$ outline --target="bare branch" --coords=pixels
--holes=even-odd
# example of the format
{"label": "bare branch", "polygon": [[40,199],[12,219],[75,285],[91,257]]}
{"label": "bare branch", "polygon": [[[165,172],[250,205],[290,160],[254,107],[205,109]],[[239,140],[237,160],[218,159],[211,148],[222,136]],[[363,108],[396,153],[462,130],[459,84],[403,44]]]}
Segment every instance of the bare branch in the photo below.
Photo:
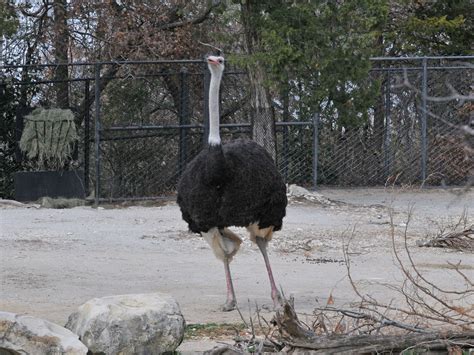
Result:
{"label": "bare branch", "polygon": [[[395,235],[393,225],[393,218],[391,215],[391,219],[392,229],[391,227],[392,244],[395,257],[401,269],[404,274],[416,288],[416,290],[420,291],[445,307],[455,312],[459,312],[459,309],[450,305],[444,300],[439,297],[435,294],[427,287],[423,285],[415,279],[407,269],[401,259],[397,251],[395,244]],[[404,234],[405,242],[405,247],[412,266],[417,276],[421,275],[416,268],[407,247],[406,246],[407,230],[412,213],[412,208],[410,208],[408,219],[406,223]],[[453,323],[453,320],[430,307],[429,309],[439,315],[447,321],[445,322]],[[440,289],[432,283],[428,281],[421,276],[422,280],[432,287],[446,293],[447,292]],[[470,318],[474,318],[474,317],[468,316]]]}
{"label": "bare branch", "polygon": [[406,330],[423,333],[430,333],[431,331],[408,324],[407,324],[393,320],[377,312],[376,313],[380,315],[380,317],[376,317],[368,313],[357,311],[345,309],[330,307],[326,307],[322,308],[316,308],[315,310],[335,312],[340,313],[346,316],[351,318],[358,319],[370,320],[375,323],[379,323],[382,327],[388,326],[392,326]]}
{"label": "bare branch", "polygon": [[458,274],[462,276],[467,283],[472,287],[474,287],[474,283],[462,272],[459,269],[459,267],[461,262],[460,260],[457,264],[453,264],[448,261],[448,264],[452,266],[453,266],[453,268]]}
{"label": "bare branch", "polygon": [[208,6],[201,14],[194,18],[182,21],[179,21],[162,25],[157,27],[156,29],[159,30],[170,30],[188,25],[192,25],[199,24],[205,21],[208,17],[214,8],[215,8],[220,5],[221,1],[217,0],[211,1],[213,0],[209,1],[208,2]]}
{"label": "bare branch", "polygon": [[[464,95],[460,94],[450,83],[446,83],[447,87],[450,89],[451,93],[449,96],[437,97],[425,95],[425,99],[428,101],[441,103],[453,101],[457,99],[461,105],[466,101],[470,101],[474,100],[474,94]],[[411,83],[408,77],[408,72],[405,68],[404,73],[404,79],[402,85],[408,88],[413,91],[419,95],[422,95],[421,91],[412,84]]]}

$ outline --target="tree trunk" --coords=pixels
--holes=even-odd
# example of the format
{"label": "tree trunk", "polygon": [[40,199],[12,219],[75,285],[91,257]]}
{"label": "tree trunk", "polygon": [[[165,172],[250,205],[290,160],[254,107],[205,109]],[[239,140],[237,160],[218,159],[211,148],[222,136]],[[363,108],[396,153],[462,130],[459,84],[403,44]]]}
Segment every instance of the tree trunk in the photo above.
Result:
{"label": "tree trunk", "polygon": [[[69,33],[67,25],[66,4],[66,0],[54,0],[54,54],[56,63],[68,63],[68,55]],[[56,95],[56,105],[60,108],[69,108],[69,86],[67,81],[68,79],[68,65],[61,65],[56,68],[55,75],[55,80],[59,81],[54,84]]]}
{"label": "tree trunk", "polygon": [[[382,152],[384,148],[385,122],[385,97],[386,83],[383,72],[374,72],[373,76],[375,80],[380,80],[381,84],[381,88],[379,91],[375,100],[374,109],[374,145],[378,152]],[[375,44],[377,48],[379,48],[380,55],[383,55],[383,35],[378,36]],[[378,66],[380,64],[375,64]]]}
{"label": "tree trunk", "polygon": [[384,107],[385,103],[384,97],[385,85],[385,80],[382,80],[382,72],[374,74],[376,80],[381,80],[381,88],[375,100],[374,107],[374,132],[373,130],[374,146],[378,153],[383,151],[384,147],[385,125],[385,111]]}
{"label": "tree trunk", "polygon": [[[276,161],[275,126],[274,112],[271,104],[271,98],[268,90],[264,85],[266,72],[261,63],[258,62],[248,66],[248,74],[250,82],[250,99],[252,127],[252,137],[254,141],[263,147],[271,156]],[[256,29],[256,20],[260,15],[256,0],[248,0],[241,3],[241,12],[245,35],[246,51],[249,56],[261,50],[260,45],[259,36]]]}

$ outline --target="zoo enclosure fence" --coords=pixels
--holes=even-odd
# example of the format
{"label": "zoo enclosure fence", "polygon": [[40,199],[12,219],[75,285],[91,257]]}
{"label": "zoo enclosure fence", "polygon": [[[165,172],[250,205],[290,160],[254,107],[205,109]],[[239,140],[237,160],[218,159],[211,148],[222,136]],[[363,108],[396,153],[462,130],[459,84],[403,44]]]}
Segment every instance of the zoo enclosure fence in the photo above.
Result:
{"label": "zoo enclosure fence", "polygon": [[[474,162],[466,157],[464,141],[459,127],[468,123],[473,103],[461,99],[470,96],[474,56],[455,57],[372,58],[373,67],[369,79],[380,83],[380,89],[366,124],[352,127],[341,125],[335,115],[317,111],[306,116],[284,98],[275,107],[276,163],[286,182],[312,187],[319,185],[346,186],[381,186],[389,184],[463,185],[472,175]],[[186,165],[204,146],[208,130],[207,93],[210,78],[208,70],[200,59],[175,61],[144,61],[77,63],[68,64],[71,79],[67,80],[72,108],[83,138],[79,143],[75,158],[84,172],[84,184],[89,197],[95,201],[130,200],[159,198],[173,193],[180,175]],[[251,138],[252,119],[245,73],[237,68],[228,68],[225,73],[221,90],[221,134],[224,141],[241,137]],[[58,64],[30,66],[2,66],[4,85],[9,85],[20,91],[28,86],[29,104],[20,105],[17,111],[17,140],[20,135],[24,116],[31,106],[55,106],[54,87],[60,81],[49,79]],[[17,74],[24,69],[34,72],[35,80],[22,81]]]}

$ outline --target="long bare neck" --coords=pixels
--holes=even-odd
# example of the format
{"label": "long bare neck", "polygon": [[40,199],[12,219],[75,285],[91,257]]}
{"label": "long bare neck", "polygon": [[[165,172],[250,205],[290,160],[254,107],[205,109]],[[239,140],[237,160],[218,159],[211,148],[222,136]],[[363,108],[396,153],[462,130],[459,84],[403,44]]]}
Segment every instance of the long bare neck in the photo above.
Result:
{"label": "long bare neck", "polygon": [[209,92],[209,132],[208,143],[212,146],[216,146],[221,144],[219,129],[219,90],[222,76],[222,72],[211,72],[211,78]]}

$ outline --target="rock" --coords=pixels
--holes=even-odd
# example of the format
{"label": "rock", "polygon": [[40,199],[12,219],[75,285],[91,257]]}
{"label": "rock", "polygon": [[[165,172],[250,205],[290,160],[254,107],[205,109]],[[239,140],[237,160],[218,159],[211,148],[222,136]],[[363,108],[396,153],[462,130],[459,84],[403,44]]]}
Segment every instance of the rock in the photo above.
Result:
{"label": "rock", "polygon": [[185,328],[185,321],[177,303],[171,296],[159,293],[151,294],[137,294],[113,296],[93,299],[80,306],[77,312],[70,314],[66,327],[78,335],[81,340],[89,349],[93,353],[116,354],[155,354],[175,350],[183,340]]}
{"label": "rock", "polygon": [[0,312],[0,353],[4,352],[14,354],[56,354],[83,355],[87,354],[88,350],[84,344],[79,341],[78,336],[69,330],[58,325],[45,320],[29,316],[6,312]]}
{"label": "rock", "polygon": [[287,195],[290,201],[293,200],[301,200],[301,199],[309,201],[326,205],[334,205],[334,202],[333,202],[321,194],[314,191],[310,191],[300,186],[291,183],[288,187]]}
{"label": "rock", "polygon": [[56,209],[65,209],[83,206],[86,204],[85,200],[76,198],[59,198],[43,197],[40,199],[40,203],[41,207],[45,208]]}
{"label": "rock", "polygon": [[13,200],[4,199],[0,198],[0,208],[18,207],[19,208],[40,208],[40,205],[38,204],[27,204],[23,203]]}

